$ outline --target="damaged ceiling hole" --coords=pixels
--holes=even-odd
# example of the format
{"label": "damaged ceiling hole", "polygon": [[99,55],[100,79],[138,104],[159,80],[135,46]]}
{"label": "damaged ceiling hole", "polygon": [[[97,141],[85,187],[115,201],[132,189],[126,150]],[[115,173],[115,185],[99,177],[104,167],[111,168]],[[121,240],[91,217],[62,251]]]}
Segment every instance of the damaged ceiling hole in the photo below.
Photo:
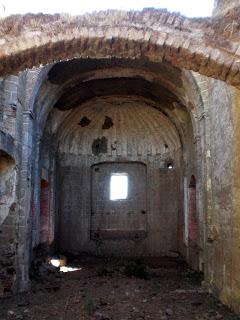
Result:
{"label": "damaged ceiling hole", "polygon": [[113,126],[113,122],[111,117],[105,116],[105,118],[104,122],[102,126],[102,129],[109,129]]}
{"label": "damaged ceiling hole", "polygon": [[84,117],[80,120],[79,125],[82,127],[88,126],[91,122],[92,121],[85,116],[82,116]]}

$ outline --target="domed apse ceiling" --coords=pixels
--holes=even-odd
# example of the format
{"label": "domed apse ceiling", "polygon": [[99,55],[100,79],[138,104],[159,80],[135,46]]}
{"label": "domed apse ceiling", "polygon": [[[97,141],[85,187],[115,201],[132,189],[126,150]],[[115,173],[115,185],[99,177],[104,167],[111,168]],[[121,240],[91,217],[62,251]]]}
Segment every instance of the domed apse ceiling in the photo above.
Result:
{"label": "domed apse ceiling", "polygon": [[75,154],[90,154],[98,155],[99,150],[103,154],[108,152],[109,154],[127,156],[128,154],[135,155],[152,155],[173,153],[181,148],[178,134],[174,126],[165,115],[153,108],[137,97],[130,97],[112,96],[93,100],[86,103],[83,106],[72,111],[59,126],[58,136],[60,152]]}
{"label": "domed apse ceiling", "polygon": [[58,63],[53,66],[48,75],[48,80],[52,83],[61,87],[61,94],[58,100],[55,104],[55,107],[61,110],[67,110],[78,106],[90,99],[101,96],[116,95],[131,95],[140,96],[167,106],[171,109],[173,108],[173,103],[181,103],[181,99],[184,95],[184,91],[182,81],[182,74],[180,70],[166,63],[152,63],[142,60],[117,59],[112,58],[110,59],[77,59]]}
{"label": "domed apse ceiling", "polygon": [[[111,58],[107,59],[75,59],[58,63],[52,66],[48,73],[47,82],[57,88],[58,88],[53,110],[57,112],[51,112],[51,118],[55,117],[55,123],[52,127],[52,132],[56,133],[61,122],[76,108],[82,107],[88,102],[114,96],[131,98],[136,100],[136,98],[157,109],[170,120],[177,130],[182,144],[184,139],[191,133],[191,120],[186,107],[187,103],[186,84],[186,77],[181,70],[165,62],[161,63],[155,63],[139,59],[134,60],[130,59],[124,59]],[[88,104],[90,108],[92,104]]]}

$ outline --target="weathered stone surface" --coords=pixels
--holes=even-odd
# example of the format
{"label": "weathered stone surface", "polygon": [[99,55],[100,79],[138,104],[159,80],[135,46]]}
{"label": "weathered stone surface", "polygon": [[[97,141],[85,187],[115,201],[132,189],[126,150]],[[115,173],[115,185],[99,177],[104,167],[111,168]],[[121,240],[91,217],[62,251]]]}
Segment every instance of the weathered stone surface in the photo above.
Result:
{"label": "weathered stone surface", "polygon": [[[0,62],[1,62],[0,75],[8,74],[43,64],[55,62],[61,60],[83,57],[100,58],[111,56],[121,58],[126,56],[133,59],[143,57],[152,61],[159,61],[166,60],[176,66],[200,72],[205,75],[209,74],[213,77],[218,79],[225,65],[225,61],[231,60],[232,64],[240,59],[236,52],[239,36],[239,7],[232,12],[231,17],[208,19],[189,19],[161,10],[146,9],[141,12],[130,12],[112,11],[75,17],[60,15],[33,15],[9,17],[2,20],[0,26],[0,35],[2,43]],[[236,74],[233,81],[232,74],[236,72],[230,67],[229,74],[223,79],[236,86],[240,84],[240,76]],[[222,60],[217,59],[221,54]],[[38,29],[41,24],[41,30]]]}

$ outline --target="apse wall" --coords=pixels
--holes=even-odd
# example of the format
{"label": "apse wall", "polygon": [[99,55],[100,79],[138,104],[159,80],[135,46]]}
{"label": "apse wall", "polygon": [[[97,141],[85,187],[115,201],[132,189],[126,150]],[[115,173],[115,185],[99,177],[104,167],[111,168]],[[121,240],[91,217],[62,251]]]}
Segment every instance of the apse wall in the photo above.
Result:
{"label": "apse wall", "polygon": [[[66,253],[76,254],[87,252],[104,255],[140,255],[170,255],[178,249],[178,210],[180,205],[179,182],[181,155],[181,145],[177,131],[168,118],[159,111],[136,97],[105,97],[87,103],[70,112],[55,111],[51,116],[52,124],[56,124],[57,119],[64,118],[56,133],[59,143],[58,166],[58,204],[59,210],[57,242],[60,250]],[[123,201],[109,201],[109,184],[111,172],[126,172],[129,176],[129,192],[128,199]],[[94,185],[97,180],[99,185]]]}

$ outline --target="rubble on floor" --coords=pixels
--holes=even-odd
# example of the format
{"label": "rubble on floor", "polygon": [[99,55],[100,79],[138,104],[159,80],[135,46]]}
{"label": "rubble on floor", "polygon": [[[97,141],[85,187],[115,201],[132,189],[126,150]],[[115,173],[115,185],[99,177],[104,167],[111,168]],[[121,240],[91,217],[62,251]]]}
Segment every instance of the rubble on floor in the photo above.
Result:
{"label": "rubble on floor", "polygon": [[59,272],[56,267],[55,270],[46,268],[47,272],[37,273],[37,277],[32,280],[32,286],[30,292],[8,298],[0,299],[0,320],[24,319],[45,320],[85,320],[135,320],[139,319],[152,320],[236,320],[240,318],[201,288],[202,275],[191,270],[178,259],[149,259],[134,261],[123,261],[85,256],[71,262],[70,267],[79,269],[74,272]]}

